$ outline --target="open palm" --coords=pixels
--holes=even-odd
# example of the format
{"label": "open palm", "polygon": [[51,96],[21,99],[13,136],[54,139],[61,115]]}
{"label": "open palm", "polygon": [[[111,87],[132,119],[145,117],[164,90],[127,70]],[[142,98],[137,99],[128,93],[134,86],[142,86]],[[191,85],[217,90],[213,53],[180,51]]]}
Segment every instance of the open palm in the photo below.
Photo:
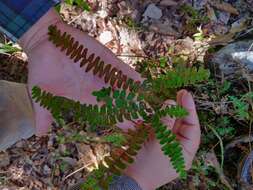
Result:
{"label": "open palm", "polygon": [[[29,51],[29,79],[28,83],[30,93],[33,86],[38,85],[43,89],[59,96],[63,96],[71,99],[78,100],[83,103],[96,104],[96,98],[92,94],[93,91],[103,89],[101,88],[107,86],[102,79],[90,73],[85,73],[84,69],[80,67],[78,63],[75,63],[62,52],[58,49],[46,38],[38,45]],[[109,63],[121,70],[128,76],[136,80],[141,80],[140,75],[130,67],[121,61],[108,49],[92,38],[71,27],[61,23],[56,26],[63,31],[66,31],[74,36],[76,40],[85,45],[89,50],[89,54],[94,53],[102,58],[105,63]],[[38,104],[34,103],[36,118],[36,124],[37,134],[41,135],[46,133],[52,121],[52,117],[48,111],[40,107]],[[129,125],[127,121],[119,127],[123,127]]]}

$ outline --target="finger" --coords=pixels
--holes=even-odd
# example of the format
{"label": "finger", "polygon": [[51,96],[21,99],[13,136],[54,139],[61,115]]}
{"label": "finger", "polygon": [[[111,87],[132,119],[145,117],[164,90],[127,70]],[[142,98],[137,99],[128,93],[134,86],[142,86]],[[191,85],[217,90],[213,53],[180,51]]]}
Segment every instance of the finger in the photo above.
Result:
{"label": "finger", "polygon": [[199,122],[195,105],[193,98],[191,94],[185,90],[182,90],[178,92],[177,99],[178,104],[182,106],[188,111],[189,115],[183,119],[182,120],[178,120],[175,125],[177,129],[177,137],[186,151],[192,156],[194,156],[198,149],[200,142],[200,136],[201,134]]}
{"label": "finger", "polygon": [[49,130],[50,126],[52,123],[53,119],[49,111],[41,107],[40,106],[39,104],[35,103],[34,104],[35,114],[36,130],[36,135],[41,136],[45,135]]}
{"label": "finger", "polygon": [[[163,117],[161,118],[161,122],[169,128],[167,129],[173,130],[173,129],[175,122],[175,118],[172,118],[168,116]],[[165,101],[162,107],[163,108],[173,106],[177,105],[176,104],[176,102],[172,100],[168,100],[166,101]]]}
{"label": "finger", "polygon": [[200,139],[201,133],[199,129],[194,126],[190,125],[182,124],[180,127],[180,129],[177,135],[177,138],[180,142],[184,149],[189,155],[194,156],[196,153],[199,147],[200,143]]}
{"label": "finger", "polygon": [[199,122],[198,118],[195,104],[193,98],[191,94],[185,90],[182,90],[178,92],[177,96],[177,100],[178,104],[185,108],[188,112],[188,116],[183,119],[182,118],[182,122],[187,124],[195,126],[199,126]]}
{"label": "finger", "polygon": [[[117,124],[117,128],[118,127],[124,131],[127,131],[129,129],[135,129],[135,123],[131,121],[125,120],[124,122],[120,123]],[[137,120],[136,121],[137,123]]]}

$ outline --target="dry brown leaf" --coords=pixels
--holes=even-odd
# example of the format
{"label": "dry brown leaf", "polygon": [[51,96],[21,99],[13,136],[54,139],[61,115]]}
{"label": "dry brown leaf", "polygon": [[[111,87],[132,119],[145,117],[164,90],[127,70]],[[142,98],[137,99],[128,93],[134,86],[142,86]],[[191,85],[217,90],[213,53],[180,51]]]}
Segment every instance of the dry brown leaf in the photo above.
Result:
{"label": "dry brown leaf", "polygon": [[230,34],[216,36],[208,42],[210,45],[226,45],[234,40],[233,39],[233,38],[235,34],[231,33],[228,33]]}
{"label": "dry brown leaf", "polygon": [[217,17],[216,17],[214,9],[209,5],[207,3],[207,17],[212,21],[216,22],[217,21]]}
{"label": "dry brown leaf", "polygon": [[210,45],[225,45],[235,40],[234,39],[234,38],[236,34],[247,29],[247,19],[242,20],[240,23],[236,24],[238,25],[233,25],[228,34],[224,35],[217,36],[210,41],[209,42]]}
{"label": "dry brown leaf", "polygon": [[238,10],[231,5],[231,4],[224,2],[220,2],[212,0],[207,1],[209,2],[209,4],[219,10],[227,12],[235,15],[239,15],[239,14]]}

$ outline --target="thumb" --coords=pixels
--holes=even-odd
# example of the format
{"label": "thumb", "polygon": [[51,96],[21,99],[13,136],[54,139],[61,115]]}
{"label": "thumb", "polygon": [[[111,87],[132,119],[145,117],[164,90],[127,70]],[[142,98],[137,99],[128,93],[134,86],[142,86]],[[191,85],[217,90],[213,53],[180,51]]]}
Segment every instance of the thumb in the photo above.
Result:
{"label": "thumb", "polygon": [[176,125],[177,131],[177,136],[183,146],[188,153],[188,154],[193,156],[196,152],[199,146],[200,142],[200,137],[201,133],[200,128],[198,117],[195,104],[193,98],[191,94],[185,90],[181,90],[178,94],[177,99],[178,103],[182,106],[188,111],[189,115],[183,119],[177,121]]}
{"label": "thumb", "polygon": [[41,136],[45,135],[49,130],[50,126],[52,123],[53,119],[49,111],[41,107],[40,106],[38,103],[34,103],[35,116],[36,130],[36,135]]}

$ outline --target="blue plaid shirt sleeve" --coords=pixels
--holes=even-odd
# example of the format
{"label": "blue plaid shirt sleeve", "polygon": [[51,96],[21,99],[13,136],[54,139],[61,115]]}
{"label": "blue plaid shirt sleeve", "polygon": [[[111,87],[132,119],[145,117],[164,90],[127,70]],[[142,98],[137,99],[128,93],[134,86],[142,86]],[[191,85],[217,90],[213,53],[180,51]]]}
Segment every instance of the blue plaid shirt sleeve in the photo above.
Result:
{"label": "blue plaid shirt sleeve", "polygon": [[0,0],[0,31],[7,35],[11,40],[15,42],[18,39],[33,25],[53,6],[60,2],[60,0]]}

